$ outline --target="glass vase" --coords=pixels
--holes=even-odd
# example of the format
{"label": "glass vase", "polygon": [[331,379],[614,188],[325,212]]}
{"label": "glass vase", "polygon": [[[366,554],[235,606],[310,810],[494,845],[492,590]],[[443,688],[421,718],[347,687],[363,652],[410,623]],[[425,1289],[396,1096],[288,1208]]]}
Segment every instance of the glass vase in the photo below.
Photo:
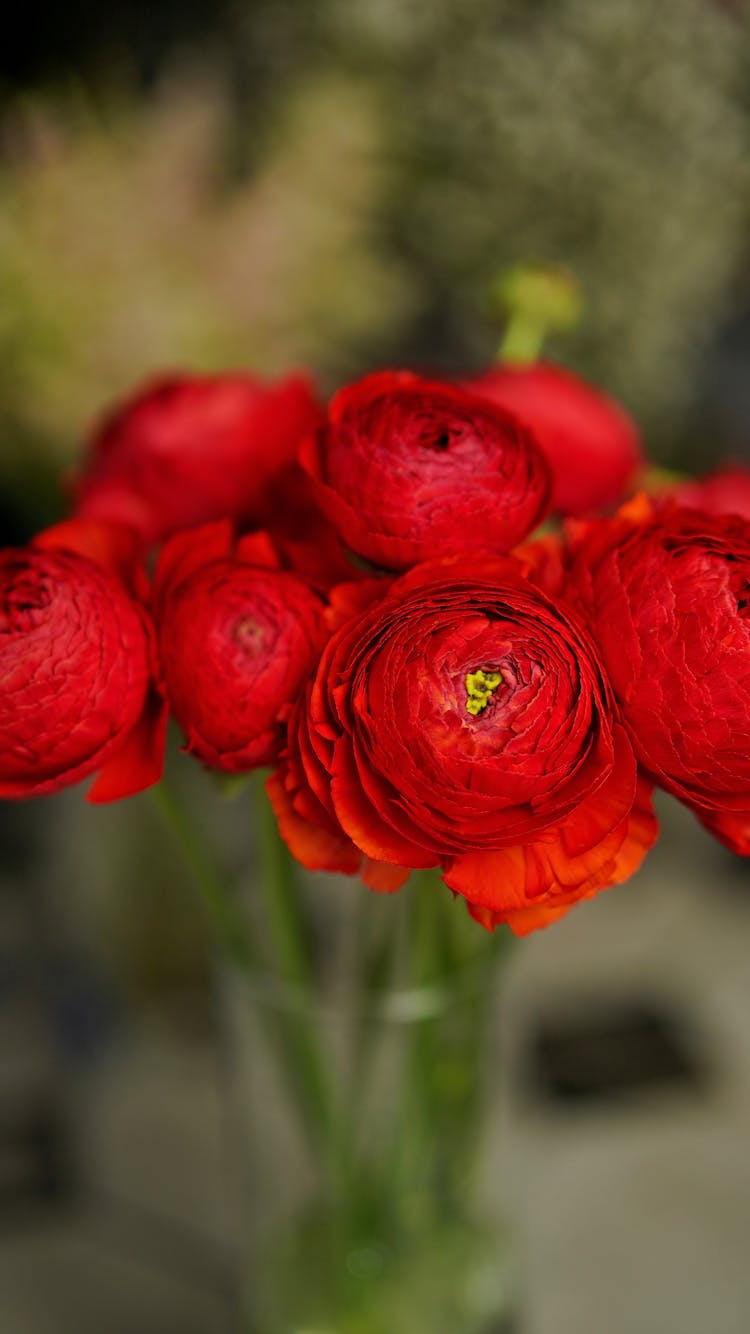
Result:
{"label": "glass vase", "polygon": [[434,875],[421,873],[395,895],[376,895],[352,879],[285,872],[281,878],[266,858],[253,877],[247,907],[260,956],[251,969],[224,964],[222,984],[231,1076],[232,1162],[237,1201],[242,1325],[245,1334],[517,1334],[515,1269],[502,1185],[496,1170],[501,1117],[498,1113],[497,1001],[507,943],[505,932],[485,933]]}

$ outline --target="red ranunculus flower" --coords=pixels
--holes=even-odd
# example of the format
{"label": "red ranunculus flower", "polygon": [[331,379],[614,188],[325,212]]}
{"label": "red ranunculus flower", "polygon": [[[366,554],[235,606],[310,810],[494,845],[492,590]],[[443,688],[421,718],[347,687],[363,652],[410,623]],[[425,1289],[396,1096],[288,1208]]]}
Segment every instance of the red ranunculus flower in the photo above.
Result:
{"label": "red ranunculus flower", "polygon": [[176,374],[150,381],[131,399],[117,407],[102,424],[94,437],[87,464],[74,483],[77,514],[133,525],[147,543],[158,542],[178,529],[227,516],[265,523],[269,503],[268,492],[278,472],[295,459],[301,438],[315,427],[321,416],[308,377],[294,374],[275,384],[266,384],[248,375],[198,376]]}
{"label": "red ranunculus flower", "polygon": [[108,801],[137,792],[159,780],[162,768],[166,714],[154,685],[153,633],[140,599],[144,594],[131,531],[74,519],[40,534],[27,548],[0,551],[0,798],[22,798],[55,792],[100,771],[87,797],[93,801]]}
{"label": "red ranunculus flower", "polygon": [[681,483],[669,489],[669,495],[680,504],[712,513],[736,514],[750,520],[750,468],[740,463],[726,464],[709,475]]}
{"label": "red ranunculus flower", "polygon": [[750,523],[738,517],[716,515],[637,499],[612,519],[585,524],[577,537],[571,575],[572,587],[588,614],[638,758],[657,783],[693,807],[704,822],[733,850],[750,855]]}
{"label": "red ranunculus flower", "polygon": [[657,834],[647,784],[638,780],[632,747],[620,722],[594,645],[576,612],[551,600],[527,579],[524,565],[513,558],[487,555],[424,563],[394,582],[384,596],[371,584],[372,605],[342,625],[327,644],[315,676],[290,721],[288,750],[268,785],[281,830],[293,853],[308,867],[360,873],[373,889],[397,889],[410,869],[441,865],[447,886],[467,898],[472,913],[488,927],[505,920],[521,935],[554,919],[580,899],[631,875]]}
{"label": "red ranunculus flower", "polygon": [[338,392],[330,404],[327,424],[304,441],[299,457],[315,483],[318,501],[353,551],[379,565],[398,570],[428,557],[473,550],[505,551],[524,538],[545,515],[550,481],[545,461],[529,433],[510,415],[457,387],[427,380],[404,371],[376,373]]}
{"label": "red ranunculus flower", "polygon": [[187,748],[210,768],[231,772],[245,771],[274,761],[284,736],[284,721],[317,660],[327,634],[325,602],[303,579],[280,569],[275,549],[265,533],[256,533],[235,541],[231,523],[223,521],[176,535],[164,545],[157,568],[154,591],[159,643],[166,691],[173,714],[187,736]]}
{"label": "red ranunculus flower", "polygon": [[534,434],[548,461],[553,477],[551,509],[558,514],[580,516],[611,507],[622,499],[642,463],[642,447],[637,427],[619,404],[568,370],[549,362],[520,367],[497,365],[467,383],[469,388],[516,415]]}

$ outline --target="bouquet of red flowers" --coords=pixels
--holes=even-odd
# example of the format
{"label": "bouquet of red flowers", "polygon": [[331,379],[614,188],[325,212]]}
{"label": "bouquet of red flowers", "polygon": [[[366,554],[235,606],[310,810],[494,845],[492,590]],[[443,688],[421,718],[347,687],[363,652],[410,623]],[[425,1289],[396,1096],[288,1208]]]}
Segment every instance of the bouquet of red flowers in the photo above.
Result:
{"label": "bouquet of red flowers", "polygon": [[[431,894],[464,901],[471,917],[491,932],[505,923],[519,936],[551,923],[582,900],[633,875],[656,838],[653,785],[676,795],[727,847],[750,854],[750,523],[697,491],[649,497],[635,489],[644,463],[637,429],[621,407],[570,372],[551,364],[500,365],[469,381],[428,379],[407,371],[379,371],[339,390],[325,406],[306,375],[264,385],[249,375],[173,376],[154,381],[113,411],[96,431],[72,488],[72,516],[22,548],[0,552],[0,798],[19,799],[51,793],[93,776],[89,801],[108,802],[160,784],[170,714],[195,761],[222,775],[261,770],[282,840],[302,867],[360,877],[370,892],[398,891],[415,871]],[[348,1139],[326,1089],[316,1034],[281,1026],[277,1037],[289,1060],[300,1099],[329,1149]],[[216,878],[203,857],[204,881],[237,956],[251,969],[257,948]],[[288,895],[281,943],[297,984],[309,976]],[[356,1156],[350,1142],[333,1174],[352,1195]],[[189,843],[199,835],[169,806]]]}
{"label": "bouquet of red flowers", "polygon": [[[74,485],[74,517],[2,555],[0,796],[16,799],[50,793],[96,773],[89,801],[122,798],[160,781],[168,713],[183,730],[187,751],[211,770],[235,774],[270,767],[268,787],[283,837],[303,866],[355,874],[376,891],[400,888],[412,869],[439,867],[446,884],[485,926],[507,921],[518,934],[547,923],[578,901],[633,874],[657,834],[649,797],[654,782],[681,797],[731,848],[749,849],[750,531],[746,520],[664,499],[635,499],[611,517],[579,517],[610,502],[636,474],[638,435],[623,410],[571,374],[543,364],[489,372],[467,386],[396,372],[379,372],[339,391],[325,409],[301,375],[267,387],[246,376],[170,378],[148,386],[106,420]],[[528,540],[549,514],[580,516]]]}

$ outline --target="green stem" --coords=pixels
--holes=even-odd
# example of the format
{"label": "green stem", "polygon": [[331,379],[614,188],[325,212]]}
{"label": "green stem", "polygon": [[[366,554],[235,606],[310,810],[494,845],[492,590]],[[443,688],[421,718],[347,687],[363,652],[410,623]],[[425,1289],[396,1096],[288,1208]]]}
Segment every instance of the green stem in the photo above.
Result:
{"label": "green stem", "polygon": [[[433,1128],[436,1095],[435,1072],[436,1045],[440,1016],[427,1015],[413,1020],[407,1033],[402,1085],[400,1115],[396,1124],[392,1163],[385,1173],[385,1185],[398,1212],[405,1201],[409,1213],[422,1210],[432,1203],[425,1167],[434,1151]],[[418,988],[440,980],[436,910],[440,887],[433,872],[413,873],[406,891],[411,897],[409,979],[411,985]],[[406,1217],[407,1227],[418,1221],[413,1217]]]}
{"label": "green stem", "polygon": [[242,915],[231,896],[195,821],[175,790],[163,781],[150,790],[151,797],[180,852],[203,904],[217,940],[237,965],[246,973],[254,971],[257,962],[255,950],[250,933]]}
{"label": "green stem", "polygon": [[506,955],[512,948],[515,938],[507,925],[496,928],[488,942],[471,980],[471,992],[466,1001],[467,1013],[465,1031],[469,1039],[464,1048],[467,1094],[455,1111],[451,1135],[454,1151],[451,1176],[456,1188],[464,1191],[479,1167],[478,1149],[487,1078],[489,1071],[488,1039],[494,1011],[494,986],[499,969],[504,965]]}
{"label": "green stem", "polygon": [[279,834],[277,823],[265,790],[259,787],[255,805],[260,861],[259,891],[263,896],[276,971],[293,990],[292,1005],[278,1011],[277,1018],[279,1036],[287,1052],[287,1069],[305,1112],[307,1130],[327,1164],[330,1182],[339,1201],[344,1193],[347,1159],[343,1127],[336,1104],[336,1091],[315,1011],[318,1005],[308,937],[293,861]]}
{"label": "green stem", "polygon": [[[417,875],[406,892],[412,894],[410,971],[413,985],[425,987],[431,983],[444,991],[444,1007],[439,1014],[415,1021],[406,1035],[402,1085],[402,1104],[384,1180],[387,1195],[382,1204],[398,1222],[403,1200],[422,1222],[429,1212],[453,1211],[465,1197],[476,1165],[487,1067],[487,1039],[493,1011],[493,986],[501,959],[513,938],[507,928],[500,928],[478,948],[476,933],[482,929],[462,917],[462,904],[453,904],[433,873]],[[415,1219],[401,1216],[408,1227]]]}
{"label": "green stem", "polygon": [[[269,910],[272,937],[280,957],[280,971],[285,978],[300,988],[298,1009],[274,1012],[275,1050],[305,1118],[306,1129],[314,1138],[316,1150],[322,1138],[329,1159],[335,1148],[332,1094],[313,1024],[304,1004],[310,1002],[309,987],[310,974],[299,926],[299,913],[289,875],[289,858],[271,821],[273,817],[264,792],[259,806],[262,872],[260,878]],[[249,980],[257,978],[263,965],[246,923],[230,894],[196,822],[176,791],[164,781],[150,791],[154,802],[178,847],[205,909],[217,942]]]}
{"label": "green stem", "polygon": [[316,999],[313,988],[313,970],[311,965],[308,933],[304,919],[291,856],[279,833],[276,819],[266,792],[261,772],[256,795],[255,810],[261,871],[259,889],[264,898],[277,967],[284,980],[295,985],[300,993],[304,992],[308,1003],[315,1004]]}
{"label": "green stem", "polygon": [[547,330],[546,323],[529,316],[526,312],[517,311],[509,319],[498,348],[497,359],[502,364],[523,366],[533,364],[538,360],[545,341]]}
{"label": "green stem", "polygon": [[580,317],[582,307],[580,290],[573,275],[559,266],[517,264],[499,274],[493,286],[494,299],[506,318],[505,332],[498,351],[498,360],[502,363],[521,366],[533,364],[539,359],[547,334],[564,332],[575,327]]}

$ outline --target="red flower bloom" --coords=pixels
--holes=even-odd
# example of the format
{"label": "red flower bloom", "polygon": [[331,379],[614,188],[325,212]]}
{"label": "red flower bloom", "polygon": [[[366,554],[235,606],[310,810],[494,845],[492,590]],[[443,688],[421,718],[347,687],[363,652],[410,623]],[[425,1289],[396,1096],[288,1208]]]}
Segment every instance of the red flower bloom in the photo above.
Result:
{"label": "red flower bloom", "polygon": [[371,585],[372,605],[343,625],[326,645],[314,679],[290,721],[288,752],[268,786],[282,833],[296,857],[308,867],[357,872],[374,889],[398,888],[411,868],[442,866],[447,886],[466,897],[475,916],[488,925],[507,920],[518,934],[540,927],[597,890],[625,879],[635,870],[657,833],[646,784],[637,782],[635,757],[623,727],[615,720],[610,691],[593,644],[577,615],[563,604],[556,605],[526,579],[524,566],[511,557],[471,557],[425,563],[394,582],[386,593]]}
{"label": "red flower bloom", "polygon": [[469,388],[516,415],[532,431],[548,461],[553,477],[551,508],[554,512],[569,515],[585,515],[610,507],[622,499],[642,463],[642,446],[636,426],[618,403],[566,369],[548,362],[521,367],[497,365],[466,384]]}
{"label": "red flower bloom", "polygon": [[224,517],[246,518],[260,524],[267,519],[268,491],[278,472],[295,459],[300,440],[321,419],[309,380],[296,374],[271,386],[246,375],[216,376],[172,375],[149,382],[132,398],[115,409],[96,432],[86,467],[74,483],[78,514],[129,524],[149,543],[157,542],[181,528]]}
{"label": "red flower bloom", "polygon": [[536,445],[515,418],[457,387],[420,378],[408,372],[382,372],[341,390],[331,401],[326,428],[305,440],[299,457],[315,483],[318,501],[346,542],[359,555],[388,568],[403,568],[427,557],[462,551],[485,550],[506,551],[523,538],[545,515],[549,486],[548,470]]}
{"label": "red flower bloom", "polygon": [[166,690],[171,708],[187,737],[187,748],[210,768],[233,772],[248,770],[274,761],[284,736],[284,720],[314,666],[327,635],[324,601],[304,581],[280,569],[276,553],[267,535],[260,533],[234,541],[231,523],[223,521],[177,535],[164,545],[157,569],[154,592],[159,642]]}
{"label": "red flower bloom", "polygon": [[573,590],[586,608],[638,758],[657,783],[693,807],[704,822],[733,850],[750,855],[750,523],[737,517],[716,516],[676,506],[652,505],[641,497],[612,519],[587,524],[578,536],[571,576]]}
{"label": "red flower bloom", "polygon": [[137,600],[144,592],[136,565],[133,534],[88,521],[71,521],[44,532],[26,549],[5,549],[0,557],[0,798],[21,798],[55,792],[100,771],[88,795],[91,801],[106,801],[130,795],[160,780],[166,716],[153,684],[153,639],[147,615]]}
{"label": "red flower bloom", "polygon": [[735,514],[750,520],[750,468],[742,464],[726,464],[710,474],[669,488],[668,494],[679,504],[713,513]]}

